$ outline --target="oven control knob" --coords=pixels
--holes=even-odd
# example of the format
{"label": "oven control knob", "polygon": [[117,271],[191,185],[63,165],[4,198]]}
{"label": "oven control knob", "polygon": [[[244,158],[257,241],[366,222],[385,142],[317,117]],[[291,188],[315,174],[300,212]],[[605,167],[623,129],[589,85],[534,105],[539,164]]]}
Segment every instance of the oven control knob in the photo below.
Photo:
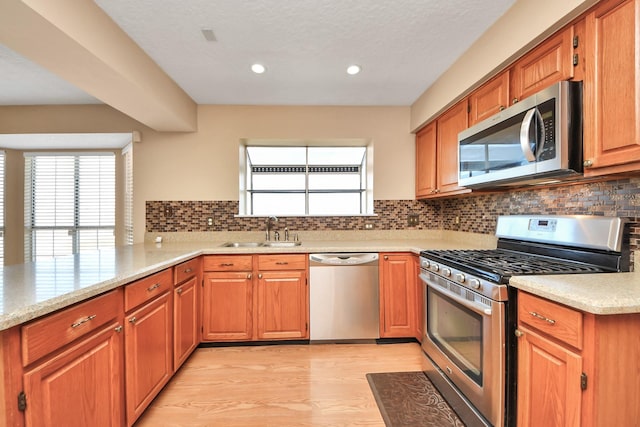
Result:
{"label": "oven control knob", "polygon": [[469,281],[469,285],[473,288],[477,290],[480,290],[481,288],[481,284],[479,280],[477,279],[470,279]]}
{"label": "oven control knob", "polygon": [[457,273],[455,276],[455,278],[458,282],[463,283],[465,282],[465,275],[462,273]]}
{"label": "oven control knob", "polygon": [[439,265],[435,263],[431,263],[430,265],[431,269],[437,272],[438,270],[439,272]]}
{"label": "oven control knob", "polygon": [[446,277],[452,276],[451,275],[451,270],[448,268],[443,267],[442,270],[443,275]]}
{"label": "oven control knob", "polygon": [[421,263],[421,267],[427,269],[430,267],[430,263],[429,260],[422,260]]}

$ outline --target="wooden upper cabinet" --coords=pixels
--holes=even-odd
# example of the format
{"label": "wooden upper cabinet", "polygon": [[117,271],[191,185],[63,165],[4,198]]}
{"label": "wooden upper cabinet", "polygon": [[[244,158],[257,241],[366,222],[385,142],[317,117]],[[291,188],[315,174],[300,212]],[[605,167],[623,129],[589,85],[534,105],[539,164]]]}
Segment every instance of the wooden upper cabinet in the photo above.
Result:
{"label": "wooden upper cabinet", "polygon": [[469,127],[488,118],[510,105],[510,92],[509,88],[510,82],[510,71],[506,70],[483,85],[472,93],[469,97]]}
{"label": "wooden upper cabinet", "polygon": [[546,40],[517,61],[512,68],[511,87],[512,104],[529,96],[557,82],[573,78],[573,26],[569,26]]}
{"label": "wooden upper cabinet", "polygon": [[468,103],[466,97],[443,114],[437,120],[437,193],[457,192],[465,188],[458,186],[458,134],[468,127]]}
{"label": "wooden upper cabinet", "polygon": [[640,106],[638,102],[640,95],[640,71],[638,65],[640,35],[638,26],[640,21],[640,9],[639,0],[604,0],[586,16],[586,75],[584,87],[584,144],[585,176],[591,176],[640,170]]}
{"label": "wooden upper cabinet", "polygon": [[434,121],[419,131],[416,135],[416,198],[433,195],[436,189],[436,169],[437,165],[436,152],[436,122]]}

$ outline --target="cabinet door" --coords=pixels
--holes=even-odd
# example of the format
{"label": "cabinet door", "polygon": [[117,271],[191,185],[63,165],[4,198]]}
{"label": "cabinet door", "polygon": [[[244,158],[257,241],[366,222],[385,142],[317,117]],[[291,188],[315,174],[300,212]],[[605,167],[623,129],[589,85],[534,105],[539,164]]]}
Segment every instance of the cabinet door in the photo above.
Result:
{"label": "cabinet door", "polygon": [[271,271],[259,273],[257,287],[257,338],[261,340],[308,338],[308,289],[305,271]]}
{"label": "cabinet door", "polygon": [[528,53],[514,64],[513,71],[512,103],[532,95],[546,87],[563,80],[567,80],[573,78],[573,27],[569,27],[548,39]]}
{"label": "cabinet door", "polygon": [[518,389],[518,427],[539,426],[556,426],[561,427],[580,426],[580,417],[582,393],[581,385],[582,359],[579,355],[524,328],[519,326],[518,330],[523,333],[518,342],[518,375],[517,379]]}
{"label": "cabinet door", "polygon": [[437,161],[436,154],[436,122],[434,121],[419,131],[416,135],[415,145],[416,155],[416,197],[427,196],[434,194],[437,185],[436,176]]}
{"label": "cabinet door", "polygon": [[28,404],[25,414],[25,423],[26,427],[45,426],[85,427],[90,426],[121,426],[124,422],[123,410],[124,406],[123,385],[123,340],[122,327],[118,322],[114,322],[88,336],[61,353],[38,364],[24,374],[24,388]]}
{"label": "cabinet door", "polygon": [[601,2],[586,18],[586,76],[584,84],[584,144],[585,176],[592,176],[611,173],[631,171],[640,169],[640,89],[640,77],[639,60],[640,32],[638,27],[640,20],[640,8],[638,0],[611,0]]}
{"label": "cabinet door", "polygon": [[417,278],[415,265],[411,254],[387,253],[389,254],[381,254],[380,271],[380,311],[381,327],[380,334],[381,338],[415,337],[416,282]]}
{"label": "cabinet door", "polygon": [[469,127],[492,116],[510,105],[510,93],[509,89],[510,81],[510,73],[508,69],[489,81],[473,92],[469,97]]}
{"label": "cabinet door", "polygon": [[251,272],[210,272],[204,274],[203,290],[202,337],[203,341],[220,341],[251,340],[253,336],[252,317],[253,285]]}
{"label": "cabinet door", "polygon": [[171,293],[167,292],[142,306],[125,317],[126,382],[127,424],[132,425],[170,378],[173,372],[172,317]]}
{"label": "cabinet door", "polygon": [[458,134],[468,127],[468,121],[467,100],[465,99],[454,106],[437,119],[437,180],[438,184],[437,192],[443,193],[461,190],[463,188],[458,186]]}
{"label": "cabinet door", "polygon": [[198,281],[198,277],[193,277],[174,289],[174,371],[178,369],[195,349],[199,342],[198,314],[199,302],[197,297]]}

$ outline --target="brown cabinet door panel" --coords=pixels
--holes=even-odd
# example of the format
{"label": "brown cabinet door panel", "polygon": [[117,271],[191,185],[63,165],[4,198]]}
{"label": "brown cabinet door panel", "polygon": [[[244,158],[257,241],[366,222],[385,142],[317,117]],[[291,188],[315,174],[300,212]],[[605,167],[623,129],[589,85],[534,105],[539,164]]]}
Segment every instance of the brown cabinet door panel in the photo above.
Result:
{"label": "brown cabinet door panel", "polygon": [[198,289],[198,278],[194,277],[174,289],[174,371],[178,369],[195,349],[199,343],[200,332],[198,326],[198,312],[199,308]]}
{"label": "brown cabinet door panel", "polygon": [[262,340],[277,339],[308,338],[308,311],[307,307],[308,295],[308,288],[306,284],[306,273],[302,271],[271,271],[259,273],[257,307],[258,312],[257,319],[257,338]]}
{"label": "brown cabinet door panel", "polygon": [[112,323],[57,355],[44,361],[25,373],[24,378],[24,389],[28,403],[25,413],[25,423],[26,427],[47,426],[81,427],[92,426],[118,427],[124,424],[123,410],[124,406],[123,385],[123,332],[116,330],[121,324]]}
{"label": "brown cabinet door panel", "polygon": [[172,339],[173,333],[172,322],[173,314],[171,293],[168,292],[131,313],[125,318],[126,400],[127,424],[132,425],[172,376],[173,372],[173,350]]}
{"label": "brown cabinet door panel", "polygon": [[253,338],[252,317],[253,285],[251,272],[221,272],[217,273],[204,273],[202,335],[203,341],[248,340]]}
{"label": "brown cabinet door panel", "polygon": [[588,165],[585,169],[585,175],[592,176],[611,173],[640,170],[640,106],[638,102],[640,95],[640,70],[638,66],[639,60],[640,33],[638,27],[640,20],[640,7],[637,0],[617,1],[603,1],[586,18],[586,75],[584,89],[584,157]]}

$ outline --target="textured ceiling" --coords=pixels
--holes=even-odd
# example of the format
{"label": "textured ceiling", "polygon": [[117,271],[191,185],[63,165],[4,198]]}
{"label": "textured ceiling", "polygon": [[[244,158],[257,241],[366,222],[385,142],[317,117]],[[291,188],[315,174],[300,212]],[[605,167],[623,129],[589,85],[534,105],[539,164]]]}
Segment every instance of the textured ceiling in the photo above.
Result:
{"label": "textured ceiling", "polygon": [[[98,5],[184,90],[199,104],[314,105],[410,105],[494,22],[513,4],[514,0],[160,0],[95,0]],[[98,103],[99,101],[0,45],[0,105]],[[354,62],[364,68],[358,76],[347,76],[345,68]],[[261,75],[253,74],[248,67],[255,62],[263,63],[268,71]],[[217,41],[207,42],[200,31],[205,28],[213,29]]]}

